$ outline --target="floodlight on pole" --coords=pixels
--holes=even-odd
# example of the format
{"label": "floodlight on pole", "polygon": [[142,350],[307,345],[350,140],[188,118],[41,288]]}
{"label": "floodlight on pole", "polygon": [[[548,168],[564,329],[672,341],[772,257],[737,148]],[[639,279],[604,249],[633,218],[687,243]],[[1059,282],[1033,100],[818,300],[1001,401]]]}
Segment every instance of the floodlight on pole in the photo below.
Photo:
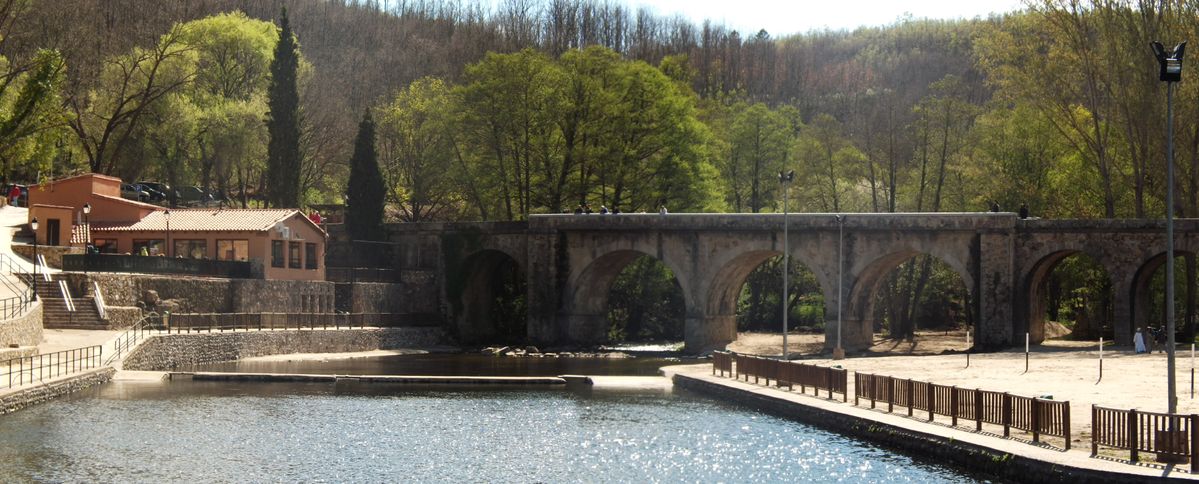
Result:
{"label": "floodlight on pole", "polygon": [[1167,52],[1161,42],[1155,41],[1150,44],[1159,65],[1159,80],[1167,83],[1167,189],[1166,212],[1166,305],[1167,366],[1168,413],[1173,414],[1177,411],[1175,348],[1174,266],[1174,236],[1173,232],[1174,190],[1173,99],[1175,84],[1181,80],[1182,65],[1186,42],[1180,43]]}
{"label": "floodlight on pole", "polygon": [[789,359],[788,345],[788,324],[789,310],[788,306],[789,272],[788,208],[788,188],[793,181],[795,174],[795,170],[790,170],[786,172],[779,172],[779,180],[783,188],[783,201],[784,215],[783,219],[784,231],[784,258],[782,272],[782,319],[783,323],[782,330],[783,339],[782,348],[782,357],[785,361]]}

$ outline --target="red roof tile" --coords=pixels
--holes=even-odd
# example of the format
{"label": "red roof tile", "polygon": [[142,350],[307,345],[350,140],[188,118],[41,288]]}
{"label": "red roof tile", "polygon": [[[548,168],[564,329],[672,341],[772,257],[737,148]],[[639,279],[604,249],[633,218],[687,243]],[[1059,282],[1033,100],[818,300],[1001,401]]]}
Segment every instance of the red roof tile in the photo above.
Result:
{"label": "red roof tile", "polygon": [[[226,231],[253,232],[269,230],[279,222],[296,215],[306,221],[308,220],[296,209],[170,209],[170,230],[189,231]],[[167,228],[166,210],[160,210],[151,213],[139,221],[116,223],[93,223],[92,231],[97,232],[152,231],[163,231]]]}

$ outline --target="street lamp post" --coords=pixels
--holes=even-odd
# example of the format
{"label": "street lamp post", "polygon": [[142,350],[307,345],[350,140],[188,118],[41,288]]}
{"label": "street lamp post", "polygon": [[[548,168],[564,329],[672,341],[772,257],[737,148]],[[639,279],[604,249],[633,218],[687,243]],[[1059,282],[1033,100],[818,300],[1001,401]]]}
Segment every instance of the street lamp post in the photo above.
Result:
{"label": "street lamp post", "polygon": [[164,212],[165,223],[166,225],[166,235],[164,251],[165,251],[165,256],[169,258],[170,256],[170,219],[171,213],[169,209]]}
{"label": "street lamp post", "polygon": [[35,302],[37,298],[38,257],[38,249],[37,240],[38,236],[37,232],[39,223],[35,216],[30,222],[30,226],[34,234],[33,245],[34,251],[33,266],[34,264],[33,277],[31,283],[32,295],[31,293],[30,302]]}
{"label": "street lamp post", "polygon": [[91,211],[90,203],[85,203],[82,209],[84,217],[85,237],[85,250],[84,269],[85,279],[86,281],[88,270],[88,262],[91,255],[92,245],[92,241],[90,233],[90,226],[89,215]]}
{"label": "street lamp post", "polygon": [[838,317],[837,321],[836,346],[833,351],[833,359],[844,359],[845,353],[842,344],[842,337],[843,315],[844,304],[842,303],[843,295],[843,239],[844,215],[839,214],[835,215],[838,224],[839,231],[838,246],[838,280],[837,313]]}
{"label": "street lamp post", "polygon": [[1174,170],[1173,123],[1172,103],[1175,84],[1181,80],[1182,63],[1186,42],[1179,43],[1168,53],[1160,42],[1150,43],[1160,67],[1159,80],[1167,83],[1167,185],[1166,218],[1166,316],[1168,392],[1168,413],[1175,414],[1177,409],[1175,351],[1174,267],[1173,212]]}
{"label": "street lamp post", "polygon": [[779,180],[783,187],[784,229],[784,262],[782,270],[782,309],[783,331],[782,357],[785,361],[789,359],[788,342],[788,324],[789,312],[788,307],[789,273],[789,242],[788,219],[788,188],[793,181],[795,174],[794,169],[785,173],[779,172]]}

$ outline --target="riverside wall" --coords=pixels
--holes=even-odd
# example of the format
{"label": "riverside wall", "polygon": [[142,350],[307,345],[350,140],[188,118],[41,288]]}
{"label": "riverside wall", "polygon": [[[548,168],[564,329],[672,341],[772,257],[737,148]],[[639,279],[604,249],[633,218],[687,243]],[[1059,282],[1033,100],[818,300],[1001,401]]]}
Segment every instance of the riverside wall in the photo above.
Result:
{"label": "riverside wall", "polygon": [[5,393],[0,393],[0,415],[8,413],[71,393],[112,380],[115,370],[110,366],[86,371],[43,384]]}
{"label": "riverside wall", "polygon": [[443,329],[434,327],[404,327],[371,329],[345,330],[258,331],[242,332],[158,335],[149,338],[123,361],[124,370],[168,371],[199,365],[231,361],[252,357],[296,353],[339,353],[391,349],[426,347],[441,344],[445,337]]}
{"label": "riverside wall", "polygon": [[0,321],[0,346],[7,347],[14,344],[20,346],[34,346],[40,344],[43,338],[42,309],[42,303],[39,301],[32,304],[30,309],[24,314],[12,319]]}

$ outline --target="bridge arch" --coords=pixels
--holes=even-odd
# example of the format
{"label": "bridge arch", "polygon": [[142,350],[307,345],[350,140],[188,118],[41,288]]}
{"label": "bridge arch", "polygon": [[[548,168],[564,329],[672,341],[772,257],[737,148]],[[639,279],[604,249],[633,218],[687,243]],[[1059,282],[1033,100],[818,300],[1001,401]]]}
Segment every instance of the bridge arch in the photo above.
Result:
{"label": "bridge arch", "polygon": [[[872,258],[863,258],[860,264],[846,269],[846,284],[848,288],[843,309],[844,313],[841,331],[842,346],[850,350],[859,350],[871,346],[873,339],[879,290],[887,276],[902,264],[919,256],[930,256],[946,265],[956,273],[965,288],[967,313],[975,310],[974,301],[976,297],[975,276],[967,267],[965,258],[957,254],[928,247],[906,246],[883,253]],[[835,346],[836,321],[831,321],[828,333],[829,337],[825,345],[831,347]]]}
{"label": "bridge arch", "polygon": [[1045,327],[1047,308],[1043,300],[1051,275],[1069,257],[1084,257],[1103,269],[1109,284],[1115,287],[1115,274],[1105,254],[1080,245],[1067,244],[1041,254],[1036,258],[1018,281],[1016,292],[1016,308],[1013,329],[1013,336],[1018,342],[1027,331],[1031,343],[1041,343],[1045,338]]}
{"label": "bridge arch", "polygon": [[628,266],[640,257],[650,257],[664,264],[671,272],[682,290],[685,307],[691,308],[694,300],[691,296],[680,272],[679,266],[646,251],[629,248],[613,248],[587,260],[582,268],[577,271],[573,271],[567,281],[566,301],[564,305],[563,330],[568,341],[584,344],[597,344],[606,342],[609,325],[608,315],[610,291],[615,280]]}
{"label": "bridge arch", "polygon": [[505,302],[515,298],[523,298],[527,292],[525,270],[519,259],[505,251],[494,249],[481,249],[465,257],[454,271],[447,271],[447,275],[455,278],[447,280],[446,288],[454,322],[453,328],[459,340],[465,343],[522,343],[527,335],[527,317],[523,314],[509,314],[519,310],[508,306]]}
{"label": "bridge arch", "polygon": [[[1164,303],[1165,292],[1157,293],[1153,290],[1152,283],[1159,270],[1163,268],[1167,262],[1165,251],[1153,255],[1145,260],[1137,269],[1132,278],[1129,297],[1132,320],[1130,330],[1135,334],[1136,329],[1154,326],[1165,326],[1165,320],[1163,314],[1155,314],[1150,310],[1159,297]],[[1176,305],[1175,314],[1175,329],[1181,328],[1186,314]],[[1175,259],[1189,256],[1195,256],[1195,252],[1188,249],[1175,250]],[[1176,270],[1176,280],[1180,280],[1180,271]],[[1162,273],[1164,279],[1164,269]]]}

